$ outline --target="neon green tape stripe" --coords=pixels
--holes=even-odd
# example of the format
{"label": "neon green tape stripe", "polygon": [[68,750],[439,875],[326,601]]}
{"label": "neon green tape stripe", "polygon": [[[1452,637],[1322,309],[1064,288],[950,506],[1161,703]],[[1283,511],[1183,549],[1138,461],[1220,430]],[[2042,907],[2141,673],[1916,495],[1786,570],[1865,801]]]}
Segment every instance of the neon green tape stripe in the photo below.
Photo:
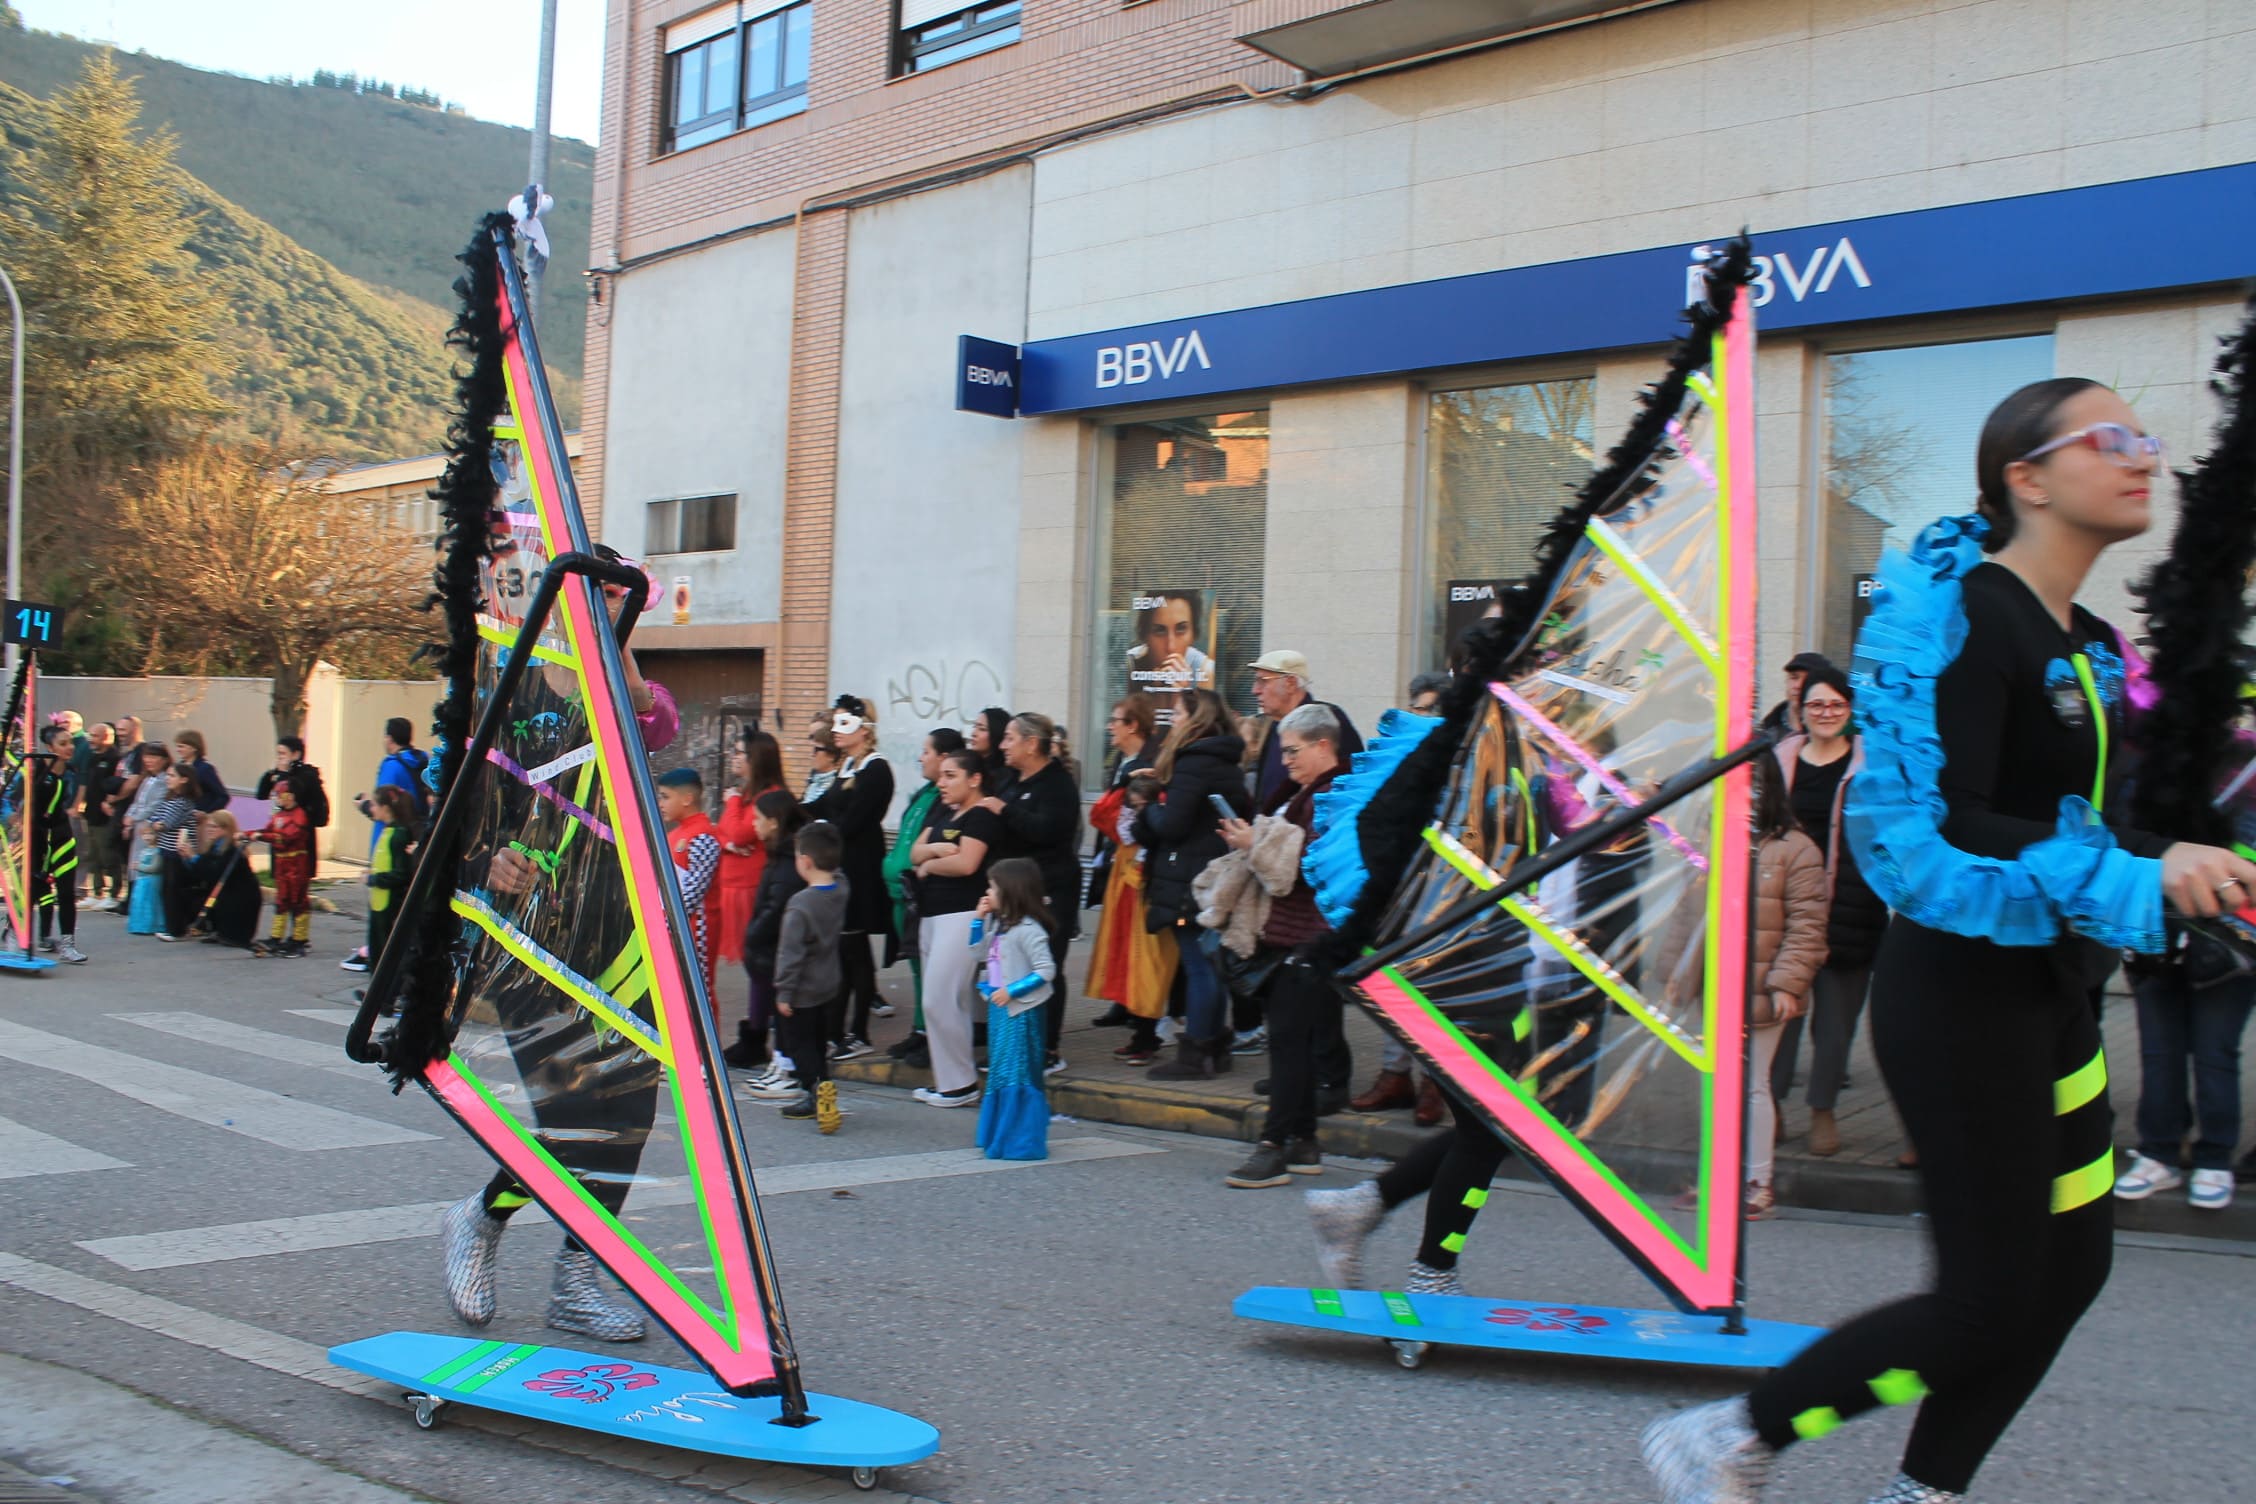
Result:
{"label": "neon green tape stripe", "polygon": [[1344,1306],[1337,1291],[1328,1289],[1317,1289],[1310,1292],[1314,1308],[1318,1314],[1333,1317],[1340,1317],[1344,1315]]}
{"label": "neon green tape stripe", "polygon": [[1512,1030],[1515,1041],[1523,1043],[1529,1039],[1533,1032],[1532,1018],[1529,1009],[1523,1006],[1515,1013],[1512,1024]]}
{"label": "neon green tape stripe", "polygon": [[[1593,1172],[1598,1175],[1659,1232],[1702,1269],[1708,1267],[1704,1239],[1699,1249],[1686,1242],[1682,1234],[1622,1181],[1612,1168],[1560,1122],[1549,1109],[1517,1080],[1494,1063],[1396,967],[1384,967],[1381,971],[1466,1053],[1467,1057],[1522,1103],[1554,1135],[1560,1145],[1578,1155]],[[1702,1092],[1703,1101],[1713,1094]]]}
{"label": "neon green tape stripe", "polygon": [[1925,1398],[1931,1391],[1919,1373],[1913,1370],[1897,1368],[1889,1370],[1868,1382],[1868,1388],[1884,1404],[1893,1406],[1914,1403]]}
{"label": "neon green tape stripe", "polygon": [[1440,1245],[1444,1250],[1454,1253],[1461,1252],[1466,1245],[1467,1239],[1465,1234],[1458,1232],[1452,1232],[1441,1239]]}
{"label": "neon green tape stripe", "polygon": [[474,1393],[496,1378],[527,1361],[541,1350],[538,1346],[522,1345],[493,1360],[468,1380],[456,1387],[458,1393]]}
{"label": "neon green tape stripe", "polygon": [[2105,706],[2099,694],[2087,655],[2079,652],[2073,655],[2071,660],[2093,716],[2098,745],[2098,759],[2091,801],[2094,811],[2104,809],[2104,792],[2109,753],[2109,734]]}
{"label": "neon green tape stripe", "polygon": [[1586,525],[1585,534],[1636,583],[1651,603],[1700,658],[1711,674],[1722,673],[1720,649],[1711,637],[1699,628],[1684,605],[1658,576],[1602,521],[1594,520]]}
{"label": "neon green tape stripe", "polygon": [[[1721,406],[1718,390],[1706,372],[1697,370],[1687,378],[1687,386],[1709,406]],[[1720,334],[1715,340],[1716,350],[1712,360],[1717,369],[1723,369],[1722,340]]]}
{"label": "neon green tape stripe", "polygon": [[2113,1151],[2111,1147],[2086,1166],[2056,1177],[2053,1185],[2051,1210],[2056,1214],[2073,1211],[2107,1194],[2111,1188],[2115,1177]]}
{"label": "neon green tape stripe", "polygon": [[1382,1299],[1391,1318],[1398,1325],[1419,1327],[1422,1323],[1410,1301],[1401,1293],[1388,1292],[1382,1294]]}
{"label": "neon green tape stripe", "polygon": [[566,976],[552,959],[525,943],[513,932],[488,915],[481,906],[457,894],[450,903],[454,912],[474,923],[513,956],[670,1069],[674,1063],[669,1052],[640,1020],[617,1011],[608,1002]]}
{"label": "neon green tape stripe", "polygon": [[492,1208],[496,1210],[506,1209],[511,1210],[519,1209],[531,1202],[532,1198],[526,1194],[514,1191],[506,1191],[492,1197]]}
{"label": "neon green tape stripe", "polygon": [[[569,669],[577,669],[577,660],[566,652],[536,642],[533,649],[534,659]],[[478,625],[479,635],[487,641],[506,648],[514,646],[517,634],[494,624],[481,620]]]}
{"label": "neon green tape stripe", "polygon": [[1804,1440],[1818,1440],[1838,1429],[1843,1423],[1843,1418],[1837,1409],[1827,1406],[1822,1406],[1803,1411],[1792,1418],[1791,1424],[1798,1437]]}
{"label": "neon green tape stripe", "polygon": [[1509,775],[1511,783],[1521,800],[1524,814],[1525,847],[1529,854],[1534,854],[1540,845],[1535,800],[1531,786],[1521,769],[1513,767]]}
{"label": "neon green tape stripe", "polygon": [[[1697,1070],[1706,1073],[1711,1069],[1704,1050],[1683,1036],[1674,1024],[1659,1015],[1620,978],[1619,974],[1578,939],[1563,930],[1531,902],[1508,893],[1499,899],[1500,906],[1562,954],[1584,977],[1654,1033]],[[1504,881],[1459,843],[1433,826],[1424,832],[1428,844],[1470,882],[1484,891],[1495,891]]]}
{"label": "neon green tape stripe", "polygon": [[488,1341],[476,1345],[424,1376],[420,1382],[428,1384],[442,1384],[464,1369],[470,1367],[503,1348],[505,1344],[498,1341]]}
{"label": "neon green tape stripe", "polygon": [[2065,1116],[2099,1096],[2105,1089],[2107,1078],[2105,1054],[2103,1047],[2086,1065],[2055,1083],[2055,1115]]}
{"label": "neon green tape stripe", "polygon": [[605,1221],[641,1260],[726,1339],[733,1340],[735,1328],[733,1323],[723,1332],[719,1315],[702,1296],[687,1287],[673,1268],[656,1256],[629,1227],[594,1198],[576,1176],[569,1170],[494,1097],[486,1084],[458,1053],[452,1053],[448,1063],[524,1147],[544,1163],[590,1211]]}
{"label": "neon green tape stripe", "polygon": [[1466,1190],[1461,1202],[1467,1209],[1478,1210],[1485,1206],[1491,1194],[1488,1189],[1474,1188]]}

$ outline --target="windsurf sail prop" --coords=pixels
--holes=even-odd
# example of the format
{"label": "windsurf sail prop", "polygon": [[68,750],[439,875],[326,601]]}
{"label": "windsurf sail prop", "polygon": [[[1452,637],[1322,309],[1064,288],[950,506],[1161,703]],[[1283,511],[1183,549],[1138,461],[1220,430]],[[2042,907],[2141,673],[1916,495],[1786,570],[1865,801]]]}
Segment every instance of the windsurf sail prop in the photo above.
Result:
{"label": "windsurf sail prop", "polygon": [[[2223,409],[2209,450],[2194,467],[2176,473],[2180,511],[2169,551],[2135,590],[2144,605],[2150,657],[2143,686],[2134,685],[2132,823],[2137,829],[2180,840],[2234,847],[2256,860],[2256,653],[2249,644],[2251,575],[2256,571],[2256,296],[2250,297],[2240,329],[2223,344],[2211,383]],[[2247,950],[2256,950],[2256,906],[2211,931]]]}
{"label": "windsurf sail prop", "polygon": [[1752,331],[1748,246],[1739,240],[1708,268],[1707,298],[1623,441],[1549,529],[1531,574],[1473,634],[1438,721],[1389,712],[1376,742],[1320,801],[1306,869],[1333,921],[1343,980],[1370,1011],[1543,1172],[1685,1311],[1739,1315],[1751,839],[1748,762],[1769,746],[1753,729],[1756,565]]}
{"label": "windsurf sail prop", "polygon": [[36,653],[22,648],[8,691],[0,751],[0,909],[4,909],[7,933],[1,941],[26,958],[33,954],[34,916],[32,778],[31,756],[36,750]]}
{"label": "windsurf sail prop", "polygon": [[[449,693],[438,709],[437,816],[347,1044],[349,1052],[423,1086],[728,1389],[742,1395],[780,1395],[786,1422],[810,1421],[742,1139],[631,702],[621,647],[651,590],[646,576],[597,548],[580,509],[526,306],[509,215],[487,219],[467,253],[456,339],[470,354],[448,468],[438,490],[447,523],[437,595],[447,617]],[[376,1019],[396,1002],[397,1026],[374,1038]]]}

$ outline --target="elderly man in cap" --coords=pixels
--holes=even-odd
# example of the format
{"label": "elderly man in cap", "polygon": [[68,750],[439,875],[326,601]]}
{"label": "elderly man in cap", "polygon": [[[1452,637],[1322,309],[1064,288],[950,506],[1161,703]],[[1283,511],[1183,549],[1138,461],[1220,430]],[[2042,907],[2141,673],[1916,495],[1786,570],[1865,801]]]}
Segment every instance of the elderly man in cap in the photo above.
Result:
{"label": "elderly man in cap", "polygon": [[1248,665],[1253,670],[1253,691],[1265,723],[1258,763],[1255,791],[1257,809],[1262,813],[1274,813],[1293,797],[1298,788],[1285,766],[1277,728],[1292,711],[1312,702],[1330,709],[1340,728],[1336,752],[1343,771],[1354,754],[1363,749],[1363,740],[1345,711],[1336,705],[1314,700],[1309,662],[1299,651],[1275,648]]}
{"label": "elderly man in cap", "polygon": [[1800,711],[1801,692],[1808,676],[1813,670],[1833,668],[1830,659],[1813,650],[1795,654],[1784,666],[1783,673],[1786,684],[1786,698],[1766,713],[1759,728],[1779,739],[1803,732]]}

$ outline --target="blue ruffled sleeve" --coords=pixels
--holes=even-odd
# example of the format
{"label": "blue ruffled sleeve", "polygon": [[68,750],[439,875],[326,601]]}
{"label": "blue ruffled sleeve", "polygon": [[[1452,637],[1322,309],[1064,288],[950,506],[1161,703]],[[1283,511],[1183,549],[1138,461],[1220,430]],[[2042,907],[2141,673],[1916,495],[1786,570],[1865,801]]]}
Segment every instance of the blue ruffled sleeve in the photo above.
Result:
{"label": "blue ruffled sleeve", "polygon": [[1443,724],[1442,720],[1391,708],[1381,716],[1374,739],[1352,757],[1349,771],[1336,777],[1330,787],[1312,800],[1312,837],[1304,848],[1302,870],[1327,921],[1336,926],[1346,921],[1368,878],[1357,826],[1359,813],[1414,749]]}
{"label": "blue ruffled sleeve", "polygon": [[1959,656],[1967,633],[1960,582],[1979,562],[1987,524],[1977,516],[1938,520],[1923,532],[1909,553],[1890,553],[1882,562],[1875,608],[1858,638],[1853,673],[1866,767],[1851,784],[1843,823],[1863,876],[1892,909],[1929,928],[2009,946],[2044,946],[2071,932],[2113,947],[2156,953],[2164,946],[2160,862],[2123,850],[2086,800],[2071,796],[2061,801],[2057,832],[2009,859],[1974,855],[1948,843],[1942,832],[1948,809],[1939,784],[1947,760],[1935,716],[1937,681]]}

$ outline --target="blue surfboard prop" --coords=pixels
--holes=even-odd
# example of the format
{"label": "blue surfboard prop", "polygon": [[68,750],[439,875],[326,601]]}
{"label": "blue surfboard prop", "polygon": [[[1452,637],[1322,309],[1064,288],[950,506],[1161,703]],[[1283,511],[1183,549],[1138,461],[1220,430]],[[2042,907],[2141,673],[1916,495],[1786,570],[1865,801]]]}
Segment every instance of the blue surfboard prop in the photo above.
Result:
{"label": "blue surfboard prop", "polygon": [[53,968],[58,964],[53,958],[10,952],[0,952],[0,969],[28,972],[38,972]]}
{"label": "blue surfboard prop", "polygon": [[1417,1367],[1429,1344],[1444,1344],[1676,1364],[1764,1370],[1781,1366],[1823,1333],[1821,1327],[1748,1319],[1743,1333],[1726,1333],[1724,1317],[1604,1306],[1532,1303],[1474,1297],[1260,1286],[1236,1298],[1233,1314],[1248,1319],[1380,1339],[1391,1345],[1403,1367]]}
{"label": "blue surfboard prop", "polygon": [[332,1363],[401,1386],[420,1426],[430,1428],[444,1404],[457,1403],[625,1438],[718,1455],[807,1466],[850,1469],[858,1487],[875,1486],[875,1468],[917,1462],[938,1450],[939,1432],[923,1420],[862,1402],[809,1392],[810,1422],[795,1427],[778,1423],[780,1401],[731,1395],[706,1373],[662,1367],[621,1355],[399,1330],[330,1348]]}

